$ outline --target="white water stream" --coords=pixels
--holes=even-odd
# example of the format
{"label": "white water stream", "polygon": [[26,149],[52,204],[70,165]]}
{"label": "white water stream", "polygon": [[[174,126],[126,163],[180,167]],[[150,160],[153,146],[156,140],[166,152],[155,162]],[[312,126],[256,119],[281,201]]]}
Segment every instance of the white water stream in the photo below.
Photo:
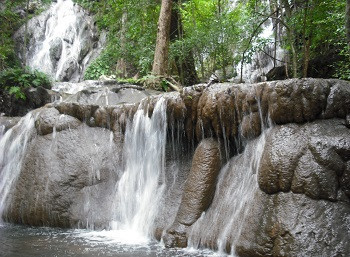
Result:
{"label": "white water stream", "polygon": [[125,135],[124,152],[123,156],[125,165],[124,172],[117,186],[116,197],[116,204],[114,218],[112,224],[112,229],[117,230],[132,231],[132,233],[126,231],[125,236],[130,235],[135,237],[135,232],[139,235],[150,238],[153,234],[152,227],[158,208],[157,208],[165,188],[165,154],[167,123],[166,118],[166,100],[161,97],[155,106],[152,117],[148,117],[148,110],[145,110],[141,107],[136,113],[134,117],[133,122],[128,124]]}
{"label": "white water stream", "polygon": [[22,166],[22,161],[24,157],[28,142],[34,134],[35,130],[34,123],[35,119],[34,114],[31,112],[24,117],[20,120],[18,124],[5,133],[0,139],[0,224],[2,220],[2,215],[5,209],[11,200],[11,196],[12,190],[19,176]]}

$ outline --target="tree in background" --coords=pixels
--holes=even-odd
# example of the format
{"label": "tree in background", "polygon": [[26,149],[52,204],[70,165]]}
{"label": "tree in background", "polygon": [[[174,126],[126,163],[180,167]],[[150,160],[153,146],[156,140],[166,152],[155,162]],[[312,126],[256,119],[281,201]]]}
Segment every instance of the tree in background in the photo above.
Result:
{"label": "tree in background", "polygon": [[[350,78],[349,63],[349,52],[347,44],[345,29],[344,22],[346,1],[328,0],[245,0],[182,0],[162,1],[163,7],[168,6],[167,11],[161,14],[161,1],[147,0],[111,0],[97,1],[75,0],[95,11],[99,27],[109,31],[108,43],[100,59],[95,62],[91,67],[103,67],[98,69],[99,73],[110,74],[116,72],[116,66],[120,72],[120,76],[131,77],[137,74],[144,76],[150,73],[175,76],[182,84],[189,85],[197,82],[196,72],[203,81],[213,72],[218,71],[222,74],[222,80],[235,76],[234,72],[239,64],[250,63],[253,55],[257,53],[266,54],[277,66],[277,61],[285,63],[286,75],[292,77],[320,76],[331,77]],[[263,38],[262,33],[270,23],[273,27],[273,35],[269,38]],[[158,33],[160,37],[157,45],[157,21],[165,26],[167,33]],[[286,54],[284,60],[276,60],[276,54],[278,46],[282,48]],[[99,78],[95,73],[91,78]],[[171,1],[174,8],[169,8]],[[267,53],[266,47],[270,48]]]}
{"label": "tree in background", "polygon": [[157,37],[152,72],[152,74],[157,75],[164,76],[168,75],[168,55],[169,51],[170,33],[171,16],[172,10],[172,0],[162,0],[161,8],[158,22]]}
{"label": "tree in background", "polygon": [[171,45],[170,54],[170,69],[171,74],[177,74],[180,84],[187,86],[193,85],[199,82],[195,66],[195,62],[192,49],[188,47],[184,44],[186,37],[183,26],[181,9],[182,7],[182,0],[174,0],[173,5],[171,17],[170,38]]}
{"label": "tree in background", "polygon": [[345,27],[346,27],[347,45],[348,43],[349,57],[350,55],[350,0],[347,0],[346,5],[346,13],[345,15],[346,19],[346,23]]}

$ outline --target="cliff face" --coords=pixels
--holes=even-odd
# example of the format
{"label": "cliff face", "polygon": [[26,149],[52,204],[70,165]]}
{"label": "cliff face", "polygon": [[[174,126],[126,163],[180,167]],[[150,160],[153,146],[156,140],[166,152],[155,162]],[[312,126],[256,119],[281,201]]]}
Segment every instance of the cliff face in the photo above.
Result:
{"label": "cliff face", "polygon": [[[125,133],[139,125],[137,111],[143,110],[144,119],[159,113],[159,102],[162,97],[165,106],[162,110],[167,126],[167,140],[165,150],[153,159],[164,159],[164,167],[158,176],[158,186],[162,194],[157,200],[156,213],[151,222],[152,234],[160,240],[162,236],[167,246],[203,246],[228,252],[235,251],[241,256],[345,256],[350,255],[350,131],[349,127],[350,103],[350,83],[337,80],[307,79],[288,80],[255,84],[215,84],[207,89],[203,84],[184,89],[182,93],[171,93],[146,99],[137,104],[101,107],[66,103],[52,104],[33,112],[34,127],[21,161],[19,175],[6,199],[7,203],[2,215],[7,221],[35,225],[64,226],[81,226],[110,227],[110,223],[118,218],[114,214],[120,202],[114,200],[114,193],[127,169],[124,160],[129,153],[125,149]],[[155,134],[160,123],[155,119],[148,131]],[[14,136],[21,131],[19,124],[11,130]],[[4,158],[2,165],[7,166]]]}

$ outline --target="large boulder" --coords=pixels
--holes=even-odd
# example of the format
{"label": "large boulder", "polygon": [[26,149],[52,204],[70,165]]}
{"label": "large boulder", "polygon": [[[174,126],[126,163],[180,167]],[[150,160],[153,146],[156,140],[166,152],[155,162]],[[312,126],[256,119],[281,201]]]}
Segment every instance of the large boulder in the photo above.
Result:
{"label": "large boulder", "polygon": [[[86,226],[107,227],[113,212],[111,205],[114,196],[108,192],[113,191],[119,176],[120,154],[121,148],[118,141],[113,140],[110,130],[96,127],[92,128],[85,125],[73,117],[60,115],[53,107],[45,110],[38,114],[35,122],[38,134],[29,140],[17,183],[11,192],[9,203],[3,215],[6,220],[12,222],[40,226],[48,226],[69,227]],[[104,206],[104,211],[100,213],[101,206]],[[52,129],[56,126],[56,132]],[[106,209],[107,205],[111,207]]]}
{"label": "large boulder", "polygon": [[50,103],[58,98],[58,94],[57,93],[42,87],[38,87],[36,88],[26,88],[24,91],[25,99],[17,99],[14,95],[10,95],[6,90],[0,90],[0,114],[3,113],[7,116],[23,116],[31,110],[44,106],[46,104]]}
{"label": "large boulder", "polygon": [[269,195],[259,191],[252,200],[249,216],[246,219],[239,241],[236,246],[237,255],[249,257],[261,256],[349,256],[350,252],[350,203],[339,201],[334,203],[326,200],[314,200],[302,194],[295,194],[291,192]]}
{"label": "large boulder", "polygon": [[268,141],[266,145],[260,165],[259,176],[259,186],[265,192],[270,194],[280,192],[291,192],[304,194],[313,199],[323,199],[331,201],[341,200],[344,195],[347,191],[342,190],[342,184],[340,182],[344,176],[347,177],[348,162],[350,161],[350,131],[345,125],[343,119],[331,119],[333,120],[316,121],[308,124],[302,125],[289,124],[273,128],[268,137]]}
{"label": "large boulder", "polygon": [[175,221],[171,228],[167,230],[167,234],[163,237],[166,247],[187,247],[186,229],[194,223],[209,206],[213,197],[215,189],[215,182],[221,166],[219,143],[213,139],[203,139],[195,151],[193,158],[191,170],[185,184],[181,202]]}

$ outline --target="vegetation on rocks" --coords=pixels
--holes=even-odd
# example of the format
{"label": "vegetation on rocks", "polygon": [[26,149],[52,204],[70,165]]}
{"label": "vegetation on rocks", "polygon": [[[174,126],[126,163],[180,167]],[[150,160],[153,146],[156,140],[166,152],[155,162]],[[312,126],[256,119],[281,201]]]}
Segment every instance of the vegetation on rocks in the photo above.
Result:
{"label": "vegetation on rocks", "polygon": [[26,88],[33,87],[35,88],[40,86],[50,90],[51,86],[51,82],[47,75],[41,72],[36,70],[32,71],[28,68],[23,69],[21,68],[9,68],[0,72],[0,89],[5,89],[10,95],[14,95],[18,99],[25,99],[26,97],[24,91]]}

